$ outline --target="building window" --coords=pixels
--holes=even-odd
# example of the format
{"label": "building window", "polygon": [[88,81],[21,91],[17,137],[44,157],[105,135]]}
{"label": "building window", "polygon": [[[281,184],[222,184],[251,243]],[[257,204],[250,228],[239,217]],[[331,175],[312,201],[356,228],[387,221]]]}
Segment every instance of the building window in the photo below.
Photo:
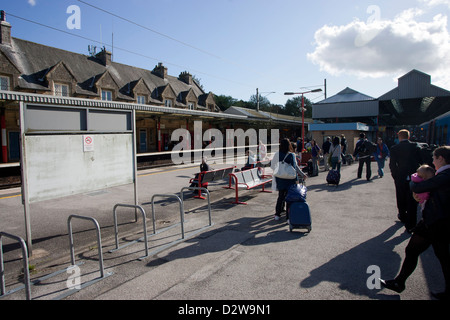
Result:
{"label": "building window", "polygon": [[190,110],[194,110],[195,108],[195,103],[191,102],[188,102],[188,109]]}
{"label": "building window", "polygon": [[137,98],[137,103],[140,104],[146,104],[146,96],[142,95],[138,95]]}
{"label": "building window", "polygon": [[10,89],[10,81],[9,77],[4,76],[0,76],[0,90],[4,90],[9,91]]}
{"label": "building window", "polygon": [[172,100],[168,99],[165,99],[164,105],[167,107],[172,107],[173,103]]}
{"label": "building window", "polygon": [[69,95],[69,87],[68,85],[55,83],[54,86],[54,95],[57,96],[63,96],[68,97]]}
{"label": "building window", "polygon": [[112,91],[106,90],[102,90],[102,100],[108,101],[112,101]]}

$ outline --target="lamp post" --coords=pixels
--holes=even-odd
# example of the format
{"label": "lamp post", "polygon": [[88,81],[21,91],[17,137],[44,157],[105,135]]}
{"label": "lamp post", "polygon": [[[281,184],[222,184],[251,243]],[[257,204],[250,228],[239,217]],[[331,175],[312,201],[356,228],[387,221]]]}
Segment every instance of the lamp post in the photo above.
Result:
{"label": "lamp post", "polygon": [[[259,100],[260,96],[259,90],[257,87],[256,92],[257,106],[257,110],[259,113],[259,106],[260,98]],[[275,92],[263,92],[260,94],[265,93],[267,94],[263,97],[265,97],[273,93],[277,93]]]}
{"label": "lamp post", "polygon": [[284,95],[301,95],[302,97],[302,102],[301,100],[302,106],[301,104],[302,116],[302,152],[304,149],[304,109],[305,111],[304,104],[304,94],[309,93],[320,92],[323,90],[319,88],[319,89],[310,90],[310,91],[295,93],[297,92],[285,92]]}

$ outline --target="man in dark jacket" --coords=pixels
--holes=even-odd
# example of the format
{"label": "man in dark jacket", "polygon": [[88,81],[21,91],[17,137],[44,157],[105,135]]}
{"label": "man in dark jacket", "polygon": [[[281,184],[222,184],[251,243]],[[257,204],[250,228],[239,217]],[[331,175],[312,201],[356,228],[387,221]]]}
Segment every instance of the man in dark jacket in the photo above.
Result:
{"label": "man in dark jacket", "polygon": [[416,171],[421,164],[420,147],[409,140],[410,134],[408,130],[400,130],[398,133],[399,143],[391,148],[390,153],[390,161],[389,165],[393,179],[395,184],[398,213],[398,218],[404,223],[407,230],[409,232],[416,226],[417,220],[417,202],[414,200],[412,192],[409,186],[411,175],[416,172]]}
{"label": "man in dark jacket", "polygon": [[360,138],[356,144],[353,156],[356,158],[357,155],[358,157],[359,164],[357,172],[357,177],[359,180],[362,176],[362,174],[364,163],[366,166],[366,177],[367,181],[369,181],[371,177],[371,154],[370,150],[368,150],[366,146],[366,142],[368,142],[364,133],[360,133]]}

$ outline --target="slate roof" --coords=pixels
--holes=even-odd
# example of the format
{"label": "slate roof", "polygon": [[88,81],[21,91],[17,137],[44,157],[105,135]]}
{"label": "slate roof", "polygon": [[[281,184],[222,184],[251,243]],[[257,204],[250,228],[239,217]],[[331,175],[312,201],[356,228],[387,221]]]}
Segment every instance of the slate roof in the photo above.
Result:
{"label": "slate roof", "polygon": [[199,107],[205,110],[205,102],[209,94],[202,90],[198,84],[194,81],[189,85],[177,77],[166,75],[164,79],[148,70],[111,61],[105,66],[99,58],[72,52],[16,38],[12,38],[11,46],[0,44],[0,55],[2,54],[10,61],[20,74],[15,90],[24,91],[51,91],[45,77],[58,65],[63,65],[73,77],[76,82],[75,96],[100,97],[95,85],[104,75],[109,74],[118,87],[117,100],[131,102],[137,101],[132,93],[135,86],[141,79],[151,92],[148,103],[162,105],[161,92],[169,85],[174,92],[176,97],[175,106],[186,107],[182,99],[191,89],[198,100]]}
{"label": "slate roof", "polygon": [[[240,115],[247,116],[249,119],[266,120],[266,121],[273,120],[280,122],[288,122],[292,123],[301,124],[302,118],[298,117],[280,114],[263,111],[257,111],[257,110],[240,107],[235,106],[231,106],[223,112],[227,114]],[[313,119],[305,118],[305,123],[312,122]]]}
{"label": "slate roof", "polygon": [[363,94],[348,87],[343,90],[335,95],[331,97],[316,103],[314,104],[340,103],[343,102],[354,102],[365,101],[376,100],[376,99],[367,95]]}

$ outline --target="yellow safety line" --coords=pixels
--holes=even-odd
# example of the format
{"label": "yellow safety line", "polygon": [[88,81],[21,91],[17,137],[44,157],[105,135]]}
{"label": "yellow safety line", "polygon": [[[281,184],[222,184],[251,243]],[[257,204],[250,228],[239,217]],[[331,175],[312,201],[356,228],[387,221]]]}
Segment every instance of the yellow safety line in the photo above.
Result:
{"label": "yellow safety line", "polygon": [[0,197],[0,200],[12,198],[14,198],[22,195],[20,194],[16,195],[8,196],[4,197]]}

